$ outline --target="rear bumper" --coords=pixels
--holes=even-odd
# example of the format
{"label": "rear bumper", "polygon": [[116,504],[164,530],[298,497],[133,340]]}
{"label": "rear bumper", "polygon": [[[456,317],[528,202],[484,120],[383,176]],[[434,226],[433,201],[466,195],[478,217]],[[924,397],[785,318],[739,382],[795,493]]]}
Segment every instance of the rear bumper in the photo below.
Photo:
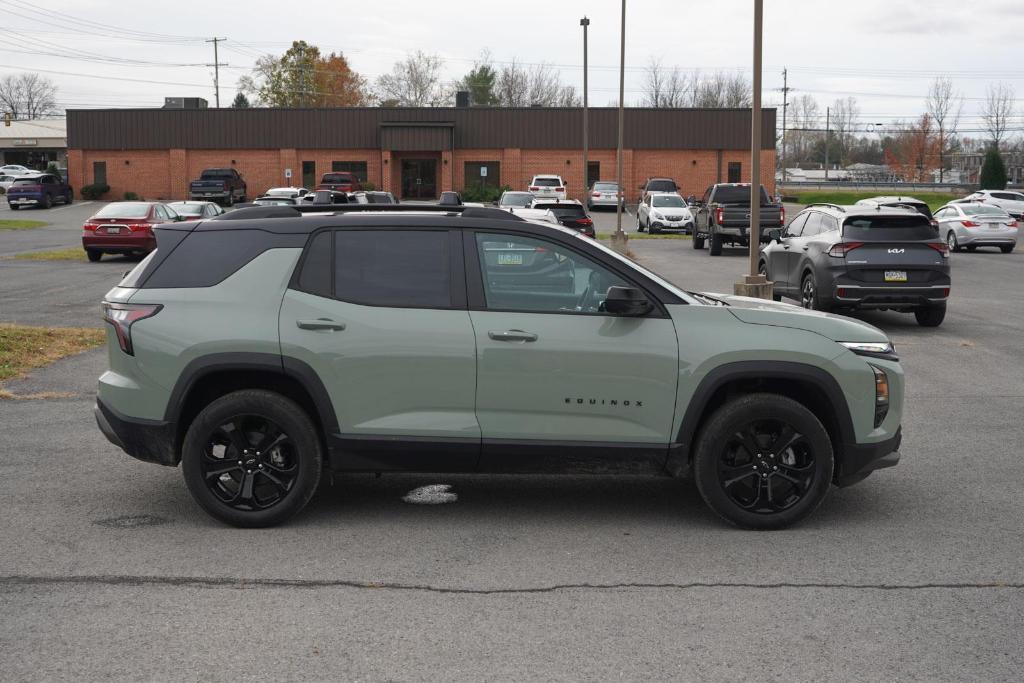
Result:
{"label": "rear bumper", "polygon": [[139,232],[135,235],[105,235],[86,232],[82,238],[83,248],[111,252],[132,252],[139,251],[150,252],[156,248],[155,236]]}
{"label": "rear bumper", "polygon": [[168,422],[138,419],[124,416],[97,399],[94,409],[94,415],[100,430],[109,441],[123,450],[130,456],[143,461],[169,466],[176,466],[180,459],[175,449],[175,434],[174,425]]}
{"label": "rear bumper", "polygon": [[863,480],[874,471],[898,465],[901,455],[898,449],[902,439],[901,427],[893,438],[873,444],[843,444],[842,449],[842,454],[834,481],[840,487],[850,486]]}
{"label": "rear bumper", "polygon": [[7,195],[7,200],[10,205],[35,205],[41,203],[44,196],[41,192],[37,194],[27,195]]}
{"label": "rear bumper", "polygon": [[862,308],[910,308],[942,304],[948,300],[950,284],[944,284],[917,286],[891,286],[838,283],[833,287],[833,300],[841,305]]}

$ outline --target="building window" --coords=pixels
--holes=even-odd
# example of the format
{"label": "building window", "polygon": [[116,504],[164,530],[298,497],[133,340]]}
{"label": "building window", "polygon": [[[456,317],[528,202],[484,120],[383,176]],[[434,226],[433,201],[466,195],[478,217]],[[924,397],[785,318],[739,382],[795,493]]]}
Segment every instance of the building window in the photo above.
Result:
{"label": "building window", "polygon": [[106,161],[93,161],[93,184],[107,184],[106,165]]}
{"label": "building window", "polygon": [[501,186],[500,169],[500,163],[497,161],[467,161],[464,165],[464,189],[479,187],[498,188]]}
{"label": "building window", "polygon": [[315,165],[315,161],[302,161],[302,187],[309,188],[313,188],[317,183]]}
{"label": "building window", "polygon": [[367,162],[363,161],[332,161],[332,172],[352,172],[362,183],[366,183],[368,179]]}
{"label": "building window", "polygon": [[728,178],[727,182],[732,183],[741,183],[742,166],[741,162],[728,162]]}

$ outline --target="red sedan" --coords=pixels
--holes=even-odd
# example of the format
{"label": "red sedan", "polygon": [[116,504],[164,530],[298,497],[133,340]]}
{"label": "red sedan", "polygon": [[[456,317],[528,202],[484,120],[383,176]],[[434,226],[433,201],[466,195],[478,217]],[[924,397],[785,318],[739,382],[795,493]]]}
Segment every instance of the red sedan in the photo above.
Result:
{"label": "red sedan", "polygon": [[155,202],[115,202],[107,205],[85,222],[83,229],[82,244],[90,261],[99,261],[104,253],[125,254],[135,253],[144,254],[156,249],[156,241],[153,232],[153,225],[183,220],[174,210],[163,204]]}
{"label": "red sedan", "polygon": [[330,172],[323,175],[320,184],[316,185],[315,190],[332,190],[342,192],[357,192],[363,189],[362,184],[354,174],[350,172]]}

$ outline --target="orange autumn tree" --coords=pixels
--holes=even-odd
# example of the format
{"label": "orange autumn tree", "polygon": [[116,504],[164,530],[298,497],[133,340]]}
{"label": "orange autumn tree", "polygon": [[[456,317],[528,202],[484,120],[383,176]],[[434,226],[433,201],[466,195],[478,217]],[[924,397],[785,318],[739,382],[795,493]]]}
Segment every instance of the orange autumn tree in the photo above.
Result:
{"label": "orange autumn tree", "polygon": [[930,180],[932,172],[939,168],[941,139],[930,115],[926,114],[911,124],[898,124],[897,129],[885,151],[885,163],[899,176],[909,182],[926,182]]}
{"label": "orange autumn tree", "polygon": [[344,56],[333,52],[324,57],[320,57],[315,61],[314,80],[315,87],[314,106],[323,107],[342,107],[367,105],[369,99],[366,80],[350,68]]}
{"label": "orange autumn tree", "polygon": [[366,80],[351,68],[343,54],[333,52],[323,57],[319,48],[304,41],[294,41],[291,47],[281,56],[265,55],[259,58],[252,74],[242,77],[239,82],[239,90],[254,95],[259,106],[272,107],[311,107],[315,108],[369,105],[371,99]]}

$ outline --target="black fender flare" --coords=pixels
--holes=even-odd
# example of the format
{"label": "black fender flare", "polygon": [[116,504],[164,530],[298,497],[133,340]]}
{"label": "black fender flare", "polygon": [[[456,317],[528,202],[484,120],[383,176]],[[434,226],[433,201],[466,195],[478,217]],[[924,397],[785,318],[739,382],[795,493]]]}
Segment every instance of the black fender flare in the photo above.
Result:
{"label": "black fender flare", "polygon": [[765,379],[782,379],[795,380],[810,384],[823,393],[832,405],[835,423],[838,428],[836,455],[837,465],[842,458],[842,451],[845,444],[856,444],[856,438],[848,403],[842,390],[835,378],[825,370],[805,363],[787,361],[761,360],[726,363],[714,368],[700,381],[686,409],[675,441],[671,446],[666,468],[670,473],[678,474],[689,469],[693,442],[697,434],[706,404],[717,391],[728,383],[738,380]]}

